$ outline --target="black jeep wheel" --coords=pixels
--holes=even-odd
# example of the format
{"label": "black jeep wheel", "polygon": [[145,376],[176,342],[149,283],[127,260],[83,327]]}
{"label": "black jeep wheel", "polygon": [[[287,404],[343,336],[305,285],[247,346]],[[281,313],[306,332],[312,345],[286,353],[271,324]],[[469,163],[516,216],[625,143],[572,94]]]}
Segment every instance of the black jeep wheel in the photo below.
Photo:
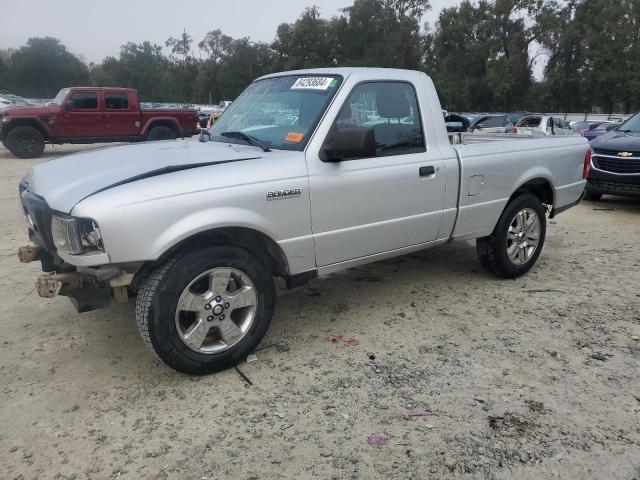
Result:
{"label": "black jeep wheel", "polygon": [[150,141],[167,140],[171,140],[176,139],[176,134],[171,128],[164,126],[157,126],[152,128],[148,135],[148,140]]}
{"label": "black jeep wheel", "polygon": [[10,130],[6,137],[4,143],[8,150],[17,157],[25,159],[38,157],[43,153],[45,146],[44,138],[40,132],[34,128],[29,126],[19,126]]}

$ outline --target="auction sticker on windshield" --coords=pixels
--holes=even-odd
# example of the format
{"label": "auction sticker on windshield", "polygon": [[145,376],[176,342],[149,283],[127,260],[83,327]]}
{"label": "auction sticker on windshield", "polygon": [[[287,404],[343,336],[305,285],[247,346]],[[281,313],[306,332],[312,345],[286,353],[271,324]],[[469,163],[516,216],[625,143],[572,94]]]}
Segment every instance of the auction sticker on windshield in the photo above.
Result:
{"label": "auction sticker on windshield", "polygon": [[297,79],[291,87],[291,89],[305,89],[322,90],[326,90],[330,87],[336,85],[337,81],[335,78],[329,77],[302,77]]}
{"label": "auction sticker on windshield", "polygon": [[290,132],[285,136],[285,141],[297,143],[302,141],[304,135],[303,133],[295,132]]}

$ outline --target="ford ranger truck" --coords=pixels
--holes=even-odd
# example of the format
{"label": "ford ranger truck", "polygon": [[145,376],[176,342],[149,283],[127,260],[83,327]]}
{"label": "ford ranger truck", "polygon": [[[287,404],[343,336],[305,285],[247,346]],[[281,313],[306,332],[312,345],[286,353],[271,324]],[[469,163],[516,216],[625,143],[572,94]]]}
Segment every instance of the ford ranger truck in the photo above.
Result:
{"label": "ford ranger truck", "polygon": [[592,152],[591,167],[586,188],[586,198],[590,200],[598,200],[605,194],[640,198],[640,112],[636,114],[614,129],[597,137],[591,141]]}
{"label": "ford ranger truck", "polygon": [[43,106],[17,107],[0,111],[0,140],[6,148],[18,158],[36,158],[42,154],[46,144],[124,142],[132,142],[146,140],[162,140],[193,136],[199,132],[197,125],[198,118],[196,110],[184,109],[141,109],[137,91],[133,89],[114,88],[72,87],[62,89],[51,102]]}
{"label": "ford ranger truck", "polygon": [[31,242],[18,252],[23,263],[39,259],[45,273],[38,278],[37,291],[43,297],[66,295],[80,312],[101,308],[137,295],[135,313],[142,338],[156,355],[174,369],[193,374],[211,373],[240,361],[257,346],[269,327],[275,303],[274,277],[282,277],[290,288],[318,276],[458,240],[476,239],[480,262],[498,277],[515,278],[531,269],[541,253],[545,239],[547,211],[552,217],[580,202],[589,166],[589,144],[580,136],[532,138],[450,145],[435,86],[426,74],[415,71],[368,68],[337,68],[294,71],[264,76],[254,81],[197,142],[157,142],[128,145],[69,155],[34,166],[20,182],[20,194]]}

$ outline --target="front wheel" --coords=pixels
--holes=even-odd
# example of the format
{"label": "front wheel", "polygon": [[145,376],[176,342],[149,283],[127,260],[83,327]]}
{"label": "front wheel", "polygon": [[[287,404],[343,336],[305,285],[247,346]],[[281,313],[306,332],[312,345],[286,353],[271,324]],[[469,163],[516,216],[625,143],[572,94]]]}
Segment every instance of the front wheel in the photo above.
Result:
{"label": "front wheel", "polygon": [[44,152],[45,146],[45,140],[42,134],[36,129],[30,126],[17,126],[9,131],[4,142],[6,148],[17,157],[23,159],[37,158]]}
{"label": "front wheel", "polygon": [[237,363],[246,357],[259,343],[268,329],[273,313],[275,298],[273,277],[260,259],[244,249],[227,246],[213,246],[174,257],[162,265],[144,282],[136,300],[136,317],[139,330],[147,345],[169,366],[181,372],[192,374],[203,374],[215,372]]}
{"label": "front wheel", "polygon": [[539,257],[544,243],[546,232],[546,220],[544,207],[538,198],[532,194],[526,193],[515,198],[507,205],[491,235],[476,240],[477,253],[483,266],[497,276],[505,278],[513,278],[523,275],[531,269]]}

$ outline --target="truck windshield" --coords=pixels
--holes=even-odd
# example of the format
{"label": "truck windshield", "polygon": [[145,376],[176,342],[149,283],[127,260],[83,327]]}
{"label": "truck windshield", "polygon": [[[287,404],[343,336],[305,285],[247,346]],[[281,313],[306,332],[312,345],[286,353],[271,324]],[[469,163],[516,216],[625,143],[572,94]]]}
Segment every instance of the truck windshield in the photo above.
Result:
{"label": "truck windshield", "polygon": [[56,96],[50,103],[52,105],[56,105],[61,106],[64,99],[67,93],[68,89],[64,88],[66,89],[61,89]]}
{"label": "truck windshield", "polygon": [[270,148],[302,151],[324,111],[342,82],[342,77],[335,75],[318,76],[310,75],[290,75],[264,79],[253,82],[227,109],[217,122],[209,129],[213,141],[244,144],[248,143],[238,132],[251,136]]}
{"label": "truck windshield", "polygon": [[640,112],[637,113],[617,128],[617,130],[624,132],[640,132]]}

